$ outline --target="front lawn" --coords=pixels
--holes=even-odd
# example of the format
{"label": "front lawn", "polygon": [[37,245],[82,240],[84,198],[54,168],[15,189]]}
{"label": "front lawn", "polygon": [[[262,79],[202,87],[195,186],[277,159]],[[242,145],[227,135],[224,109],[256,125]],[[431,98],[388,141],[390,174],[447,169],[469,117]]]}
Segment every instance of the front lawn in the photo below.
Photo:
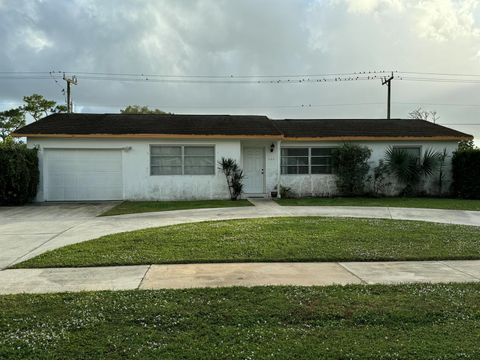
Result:
{"label": "front lawn", "polygon": [[110,235],[93,240],[68,246],[45,253],[15,266],[19,268],[38,267],[60,267],[141,264],[182,263],[276,261],[353,261],[463,259],[480,259],[480,227],[396,220],[330,218],[318,217],[291,217],[235,220],[184,224],[164,227],[146,229]]}
{"label": "front lawn", "polygon": [[426,208],[439,209],[466,210],[480,211],[480,200],[455,199],[447,198],[419,198],[397,197],[373,198],[363,198],[361,197],[347,198],[336,197],[338,198],[309,198],[287,199],[280,199],[276,200],[280,205],[287,206],[361,206],[384,207]]}
{"label": "front lawn", "polygon": [[238,200],[234,201],[230,200],[195,200],[193,201],[125,201],[101,214],[100,216],[107,216],[129,214],[136,213],[153,212],[190,209],[211,208],[237,207],[248,206],[254,206],[247,200]]}
{"label": "front lawn", "polygon": [[296,287],[271,287],[74,293],[0,296],[0,359],[124,359],[131,358],[154,359],[258,359],[437,359],[480,358],[478,337],[480,325],[480,284],[417,284],[396,286]]}

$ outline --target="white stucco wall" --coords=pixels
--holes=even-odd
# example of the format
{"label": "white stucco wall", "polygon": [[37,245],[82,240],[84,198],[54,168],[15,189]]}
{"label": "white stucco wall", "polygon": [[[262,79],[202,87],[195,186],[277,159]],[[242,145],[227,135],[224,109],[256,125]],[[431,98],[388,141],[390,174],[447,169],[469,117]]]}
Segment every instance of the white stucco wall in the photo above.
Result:
{"label": "white stucco wall", "polygon": [[[370,173],[373,173],[373,169],[377,166],[380,160],[385,158],[385,151],[390,146],[420,146],[422,155],[428,148],[441,153],[446,149],[448,155],[445,161],[445,182],[443,186],[443,192],[448,191],[451,183],[451,156],[458,146],[457,142],[439,142],[435,141],[427,142],[412,141],[386,142],[373,142],[359,141],[354,143],[369,147],[372,151],[371,157],[369,161],[370,169]],[[281,184],[292,189],[295,196],[331,196],[337,194],[334,175],[322,174],[316,174],[314,175],[281,175]],[[282,141],[282,147],[334,147],[343,144],[338,142],[304,142]],[[421,188],[429,193],[434,194],[438,191],[438,177],[436,173],[427,181],[421,184]],[[388,179],[393,184],[389,188],[388,195],[395,195],[402,189],[401,185],[395,183],[395,179]]]}
{"label": "white stucco wall", "polygon": [[44,163],[43,158],[45,150],[56,148],[79,149],[132,148],[128,150],[122,150],[124,199],[135,200],[154,200],[199,199],[221,199],[228,198],[228,190],[223,173],[216,168],[216,175],[178,175],[172,176],[166,175],[150,176],[150,160],[149,153],[150,145],[163,144],[182,144],[215,145],[216,162],[223,157],[233,158],[240,162],[241,156],[241,144],[239,140],[175,140],[141,139],[137,140],[125,139],[61,139],[33,138],[28,140],[28,147],[39,146],[40,183],[36,201],[44,201]]}
{"label": "white stucco wall", "polygon": [[[39,146],[40,184],[36,201],[44,201],[44,165],[43,158],[45,149],[51,148],[82,149],[131,148],[122,151],[124,199],[135,200],[216,199],[228,199],[228,190],[224,175],[216,168],[216,175],[199,175],[151,176],[149,151],[150,145],[161,144],[182,144],[215,145],[216,162],[223,157],[234,158],[243,168],[243,160],[242,149],[246,147],[263,147],[265,152],[265,193],[269,195],[275,188],[279,179],[279,147],[276,141],[266,140],[262,141],[244,140],[193,140],[173,139],[169,140],[149,139],[74,139],[32,138],[28,140],[28,147]],[[336,194],[335,175],[280,175],[280,184],[291,188],[296,196],[331,196]],[[441,153],[445,147],[448,153],[446,161],[446,182],[443,189],[448,190],[450,183],[450,166],[452,152],[457,149],[457,142],[355,142],[373,149],[370,161],[371,170],[378,165],[378,161],[384,158],[387,147],[392,145],[405,146],[421,146],[422,153],[430,148]],[[337,142],[304,142],[282,141],[281,147],[321,147],[332,147],[342,145]],[[437,189],[437,176],[435,175],[428,184],[424,184],[423,188],[434,194]],[[395,194],[401,187],[392,185],[390,193]],[[275,145],[272,153],[271,144]]]}

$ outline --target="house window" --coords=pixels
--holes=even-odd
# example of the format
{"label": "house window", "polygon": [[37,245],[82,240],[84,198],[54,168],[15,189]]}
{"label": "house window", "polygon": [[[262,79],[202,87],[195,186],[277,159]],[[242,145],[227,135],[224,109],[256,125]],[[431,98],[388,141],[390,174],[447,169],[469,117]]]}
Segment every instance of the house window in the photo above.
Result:
{"label": "house window", "polygon": [[152,145],[150,148],[150,167],[151,175],[215,175],[215,150],[214,146],[176,146]]}
{"label": "house window", "polygon": [[332,174],[332,169],[331,160],[333,148],[320,148],[314,147],[310,148],[281,148],[281,174]]}
{"label": "house window", "polygon": [[420,160],[421,150],[422,149],[418,146],[393,146],[394,150],[399,151],[403,151],[412,156],[418,160]]}
{"label": "house window", "polygon": [[311,148],[311,174],[332,174],[332,152],[333,148]]}
{"label": "house window", "polygon": [[184,175],[211,175],[215,174],[215,152],[213,146],[184,146]]}
{"label": "house window", "polygon": [[308,174],[309,170],[309,148],[281,148],[281,174]]}

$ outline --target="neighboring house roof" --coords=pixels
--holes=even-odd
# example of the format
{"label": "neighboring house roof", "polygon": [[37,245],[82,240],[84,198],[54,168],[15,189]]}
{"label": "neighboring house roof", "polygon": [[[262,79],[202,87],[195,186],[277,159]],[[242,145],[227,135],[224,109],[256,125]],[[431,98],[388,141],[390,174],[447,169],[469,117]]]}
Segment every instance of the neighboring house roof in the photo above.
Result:
{"label": "neighboring house roof", "polygon": [[141,137],[149,138],[156,137],[162,138],[187,137],[205,138],[212,137],[219,138],[226,137],[283,139],[288,140],[352,140],[413,139],[454,140],[471,139],[473,136],[423,120],[349,119],[272,120],[265,116],[233,115],[182,115],[140,114],[71,114],[63,113],[51,115],[17,130],[14,135],[20,137]]}

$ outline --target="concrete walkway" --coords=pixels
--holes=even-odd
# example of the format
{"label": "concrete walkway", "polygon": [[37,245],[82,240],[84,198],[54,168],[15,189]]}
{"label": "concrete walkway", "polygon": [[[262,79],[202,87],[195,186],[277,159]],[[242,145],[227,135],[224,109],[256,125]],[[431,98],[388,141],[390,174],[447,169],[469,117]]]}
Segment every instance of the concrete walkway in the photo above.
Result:
{"label": "concrete walkway", "polygon": [[116,204],[111,203],[93,204],[62,204],[36,205],[8,208],[0,208],[0,270],[4,268],[40,254],[60,247],[93,239],[110,234],[147,228],[203,221],[285,216],[319,216],[373,218],[428,221],[432,222],[480,226],[480,211],[469,211],[375,207],[281,206],[272,201],[256,199],[251,201],[257,206],[246,207],[185,210],[100,217],[96,216]]}
{"label": "concrete walkway", "polygon": [[473,261],[432,261],[392,262],[353,262],[331,263],[242,263],[220,264],[192,264],[79,268],[47,269],[17,269],[0,271],[0,294],[68,292],[106,290],[161,289],[173,289],[203,287],[252,286],[275,285],[314,286],[357,284],[391,284],[424,282],[437,283],[460,282],[480,282],[480,260]]}

